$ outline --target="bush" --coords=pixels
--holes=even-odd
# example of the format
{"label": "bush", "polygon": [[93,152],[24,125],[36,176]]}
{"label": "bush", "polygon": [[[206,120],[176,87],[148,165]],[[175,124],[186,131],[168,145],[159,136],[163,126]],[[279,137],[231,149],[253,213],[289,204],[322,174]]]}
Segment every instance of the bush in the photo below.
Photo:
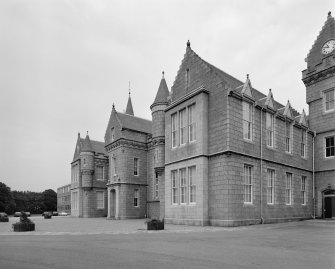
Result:
{"label": "bush", "polygon": [[20,221],[12,225],[14,232],[32,231],[36,230],[35,229],[35,225],[31,220],[27,218],[27,216],[25,212],[21,212]]}
{"label": "bush", "polygon": [[154,219],[150,219],[152,220],[147,221],[147,230],[164,230],[164,219],[162,220]]}

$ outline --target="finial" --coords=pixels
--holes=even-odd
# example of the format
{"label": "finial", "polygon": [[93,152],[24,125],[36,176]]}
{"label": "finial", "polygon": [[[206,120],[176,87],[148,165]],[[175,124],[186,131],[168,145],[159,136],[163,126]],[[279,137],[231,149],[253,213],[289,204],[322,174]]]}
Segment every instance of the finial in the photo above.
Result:
{"label": "finial", "polygon": [[130,97],[130,80],[129,82],[129,93],[128,93]]}
{"label": "finial", "polygon": [[190,47],[190,41],[188,39],[187,43],[187,47]]}
{"label": "finial", "polygon": [[162,71],[162,78],[164,78],[164,71]]}
{"label": "finial", "polygon": [[249,79],[249,74],[247,74],[247,79]]}
{"label": "finial", "polygon": [[273,92],[272,91],[270,87],[269,92]]}
{"label": "finial", "polygon": [[80,132],[78,132],[78,137],[80,137]]}
{"label": "finial", "polygon": [[328,17],[332,16],[331,15],[331,11],[328,12]]}
{"label": "finial", "polygon": [[112,107],[112,109],[115,109],[115,106],[113,102]]}
{"label": "finial", "polygon": [[87,137],[88,135],[88,130],[87,132]]}

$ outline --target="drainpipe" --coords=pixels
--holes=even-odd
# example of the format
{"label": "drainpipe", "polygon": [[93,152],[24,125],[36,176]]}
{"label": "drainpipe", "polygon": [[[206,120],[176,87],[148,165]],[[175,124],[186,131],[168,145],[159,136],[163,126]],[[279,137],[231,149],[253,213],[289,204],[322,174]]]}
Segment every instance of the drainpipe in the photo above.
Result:
{"label": "drainpipe", "polygon": [[316,133],[314,130],[313,134],[312,143],[312,172],[313,190],[313,219],[315,219],[315,213],[316,215],[315,209],[316,205],[315,192],[315,139]]}
{"label": "drainpipe", "polygon": [[260,214],[261,224],[265,223],[264,222],[263,215],[263,191],[262,187],[263,175],[263,144],[262,146],[263,138],[263,116],[262,118],[263,112],[263,108],[261,108],[260,111],[261,115],[260,120],[261,118],[260,131]]}

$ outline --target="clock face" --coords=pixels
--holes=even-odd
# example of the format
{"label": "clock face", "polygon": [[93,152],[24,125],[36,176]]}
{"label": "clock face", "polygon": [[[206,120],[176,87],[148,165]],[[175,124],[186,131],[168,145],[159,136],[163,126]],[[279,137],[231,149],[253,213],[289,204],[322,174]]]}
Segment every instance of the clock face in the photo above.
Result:
{"label": "clock face", "polygon": [[322,50],[322,53],[326,55],[327,54],[331,53],[335,48],[335,40],[332,39],[332,40],[327,41],[323,46],[321,52]]}

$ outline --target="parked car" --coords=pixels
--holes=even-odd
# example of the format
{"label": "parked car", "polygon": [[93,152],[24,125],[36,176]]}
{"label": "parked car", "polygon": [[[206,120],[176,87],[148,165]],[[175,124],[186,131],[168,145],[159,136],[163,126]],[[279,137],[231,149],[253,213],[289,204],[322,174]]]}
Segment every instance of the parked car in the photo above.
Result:
{"label": "parked car", "polygon": [[26,216],[29,217],[31,216],[31,213],[29,212],[25,212]]}
{"label": "parked car", "polygon": [[43,212],[43,214],[42,214],[44,217],[44,219],[51,219],[52,215],[52,212]]}
{"label": "parked car", "polygon": [[53,211],[55,212],[52,212],[52,216],[58,216],[59,215],[57,211]]}
{"label": "parked car", "polygon": [[57,215],[62,216],[67,216],[69,214],[66,212],[61,212]]}
{"label": "parked car", "polygon": [[14,215],[14,217],[20,217],[21,216],[21,212],[15,212]]}
{"label": "parked car", "polygon": [[4,212],[0,212],[0,222],[8,222],[9,220],[8,215]]}

